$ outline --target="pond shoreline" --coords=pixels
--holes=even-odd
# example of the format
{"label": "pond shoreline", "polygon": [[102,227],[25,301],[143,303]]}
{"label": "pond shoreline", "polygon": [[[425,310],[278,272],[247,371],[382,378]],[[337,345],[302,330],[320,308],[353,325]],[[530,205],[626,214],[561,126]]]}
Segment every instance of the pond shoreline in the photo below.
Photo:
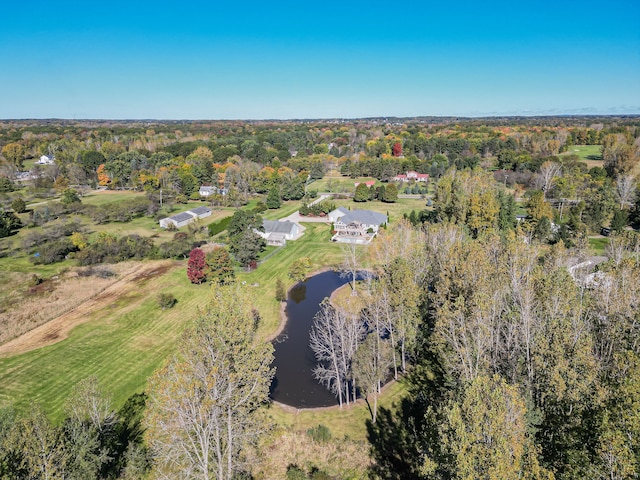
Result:
{"label": "pond shoreline", "polygon": [[[288,319],[286,314],[287,300],[285,300],[280,302],[280,321],[278,327],[275,332],[268,336],[266,339],[267,342],[273,342],[284,330],[286,326]],[[305,279],[309,278],[316,275],[329,271],[335,271],[335,269],[331,267],[325,267],[315,271],[308,275]],[[290,286],[287,290],[286,294],[286,298],[288,298],[290,291],[294,288],[300,283],[305,283],[303,282],[297,282]]]}
{"label": "pond shoreline", "polygon": [[[359,398],[354,402],[347,404],[341,406],[337,404],[337,398],[335,404],[315,407],[297,407],[274,399],[270,396],[270,403],[277,406],[284,411],[289,413],[298,414],[305,412],[336,410],[349,409],[353,407],[363,407],[368,408],[366,398]],[[280,307],[280,321],[278,327],[267,339],[271,343],[281,335],[286,328],[289,320],[287,309],[288,301],[282,301]],[[338,272],[334,267],[324,267],[311,273],[306,277],[304,282],[295,282],[287,291],[287,299],[292,290],[307,281],[314,276],[328,272]],[[352,287],[351,282],[347,282],[333,290],[329,296],[330,301],[333,303],[338,295],[345,289],[351,290]],[[383,395],[386,390],[397,381],[395,379],[389,381],[383,386],[379,395]]]}

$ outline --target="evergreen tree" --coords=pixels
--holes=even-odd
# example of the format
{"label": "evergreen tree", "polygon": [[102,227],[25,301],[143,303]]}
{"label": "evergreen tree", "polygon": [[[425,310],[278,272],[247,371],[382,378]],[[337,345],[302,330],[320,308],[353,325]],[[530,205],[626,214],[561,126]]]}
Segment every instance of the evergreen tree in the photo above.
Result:
{"label": "evergreen tree", "polygon": [[364,202],[368,201],[369,197],[369,189],[366,184],[361,182],[362,183],[359,183],[355,190],[354,199],[355,202]]}
{"label": "evergreen tree", "polygon": [[269,209],[277,209],[281,207],[281,202],[279,188],[275,187],[270,189],[267,196],[266,204]]}

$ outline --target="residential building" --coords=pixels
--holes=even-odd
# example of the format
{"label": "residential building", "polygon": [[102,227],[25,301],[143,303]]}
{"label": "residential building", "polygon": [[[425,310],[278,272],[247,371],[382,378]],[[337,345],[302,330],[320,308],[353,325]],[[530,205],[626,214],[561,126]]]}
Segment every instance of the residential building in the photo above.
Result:
{"label": "residential building", "polygon": [[39,160],[34,163],[41,165],[49,165],[54,164],[55,159],[53,155],[42,155]]}
{"label": "residential building", "polygon": [[397,175],[392,179],[395,181],[408,182],[412,181],[419,182],[428,182],[429,178],[429,174],[422,174],[415,171],[408,171],[404,174]]}
{"label": "residential building", "polygon": [[388,220],[386,215],[376,212],[368,210],[354,210],[342,215],[334,222],[335,233],[331,240],[346,243],[357,243],[368,244],[375,236],[382,225],[386,224]]}
{"label": "residential building", "polygon": [[299,236],[300,228],[297,223],[289,221],[281,221],[263,220],[263,224],[264,232],[255,230],[257,234],[266,239],[268,245],[282,246],[285,245],[287,240],[294,240]]}

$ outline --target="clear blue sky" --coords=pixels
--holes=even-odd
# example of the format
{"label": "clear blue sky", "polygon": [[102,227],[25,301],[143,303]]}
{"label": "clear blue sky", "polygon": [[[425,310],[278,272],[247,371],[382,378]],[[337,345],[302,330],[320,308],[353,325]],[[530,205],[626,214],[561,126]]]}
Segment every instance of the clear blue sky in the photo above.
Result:
{"label": "clear blue sky", "polygon": [[3,3],[0,36],[0,118],[223,119],[307,118],[440,115],[480,116],[489,115],[600,114],[640,113],[640,0],[507,2],[333,1],[198,1],[168,2],[139,0],[96,2],[22,0]]}

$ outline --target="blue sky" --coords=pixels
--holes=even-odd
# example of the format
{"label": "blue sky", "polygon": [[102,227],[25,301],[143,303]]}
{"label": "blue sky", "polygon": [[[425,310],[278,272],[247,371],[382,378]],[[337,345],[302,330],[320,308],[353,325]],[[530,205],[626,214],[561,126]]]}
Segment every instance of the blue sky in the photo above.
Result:
{"label": "blue sky", "polygon": [[640,114],[640,1],[468,2],[369,1],[279,2],[156,1],[116,0],[95,5],[87,1],[23,1],[1,6],[4,20],[0,32],[0,118],[221,119],[312,118],[441,115],[467,116],[569,114]]}

